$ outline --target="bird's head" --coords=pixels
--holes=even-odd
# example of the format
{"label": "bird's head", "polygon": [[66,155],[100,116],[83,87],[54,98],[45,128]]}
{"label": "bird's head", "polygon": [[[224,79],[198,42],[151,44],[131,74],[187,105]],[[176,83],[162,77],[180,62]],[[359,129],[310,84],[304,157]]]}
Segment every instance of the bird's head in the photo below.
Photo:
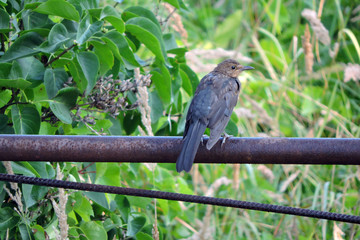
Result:
{"label": "bird's head", "polygon": [[241,72],[247,70],[251,70],[255,68],[248,66],[243,66],[238,62],[235,60],[231,59],[227,59],[217,65],[217,66],[214,70],[215,72],[219,72],[230,77],[232,77],[237,78]]}

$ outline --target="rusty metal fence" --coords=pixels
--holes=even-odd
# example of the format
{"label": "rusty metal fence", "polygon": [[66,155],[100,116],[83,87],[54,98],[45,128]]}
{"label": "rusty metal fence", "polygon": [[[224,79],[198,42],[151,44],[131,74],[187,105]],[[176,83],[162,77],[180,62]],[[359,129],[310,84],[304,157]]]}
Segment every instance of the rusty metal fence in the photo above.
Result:
{"label": "rusty metal fence", "polygon": [[[106,136],[102,137],[92,136],[50,136],[28,135],[0,135],[0,161],[45,161],[68,162],[142,162],[175,163],[181,148],[181,137],[142,137]],[[205,138],[198,151],[195,163],[227,163],[274,164],[328,164],[351,165],[360,165],[360,139],[311,138],[229,138],[222,147],[220,140],[209,152],[205,147],[207,139]]]}
{"label": "rusty metal fence", "polygon": [[[175,163],[181,148],[181,137],[108,137],[74,136],[0,135],[0,161],[42,161],[65,162],[142,162]],[[205,149],[206,139],[199,149],[194,163],[229,163],[296,164],[315,164],[360,165],[360,139],[290,138],[229,138],[224,145],[218,143],[209,151]],[[113,193],[126,195],[147,197],[190,202],[263,211],[332,220],[360,224],[360,216],[349,215],[330,212],[268,204],[227,199],[148,190],[107,186],[50,179],[46,179],[0,173],[0,181],[5,181],[88,191]]]}

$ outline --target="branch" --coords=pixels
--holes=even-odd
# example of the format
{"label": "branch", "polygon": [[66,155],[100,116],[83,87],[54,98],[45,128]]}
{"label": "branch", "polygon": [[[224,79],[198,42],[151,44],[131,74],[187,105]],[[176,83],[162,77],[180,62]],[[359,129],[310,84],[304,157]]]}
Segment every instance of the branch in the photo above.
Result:
{"label": "branch", "polygon": [[56,57],[51,60],[52,61],[47,62],[44,66],[46,67],[53,63],[53,62],[57,60],[66,53],[70,50],[75,46],[77,45],[75,43],[68,48],[64,50]]}
{"label": "branch", "polygon": [[6,108],[12,105],[19,104],[31,104],[28,102],[12,102],[14,103],[10,103],[6,105],[1,108],[0,107],[0,112],[6,111],[5,110]]}
{"label": "branch", "polygon": [[8,107],[15,104],[26,104],[28,103],[20,102],[13,102],[20,91],[19,89],[15,91],[14,89],[12,92],[12,96],[10,100],[9,99],[9,103],[4,106],[0,108],[0,113],[3,113],[6,109]]}
{"label": "branch", "polygon": [[161,26],[162,25],[168,22],[171,16],[175,13],[177,9],[175,7],[174,10],[166,17],[167,18],[160,22]]}

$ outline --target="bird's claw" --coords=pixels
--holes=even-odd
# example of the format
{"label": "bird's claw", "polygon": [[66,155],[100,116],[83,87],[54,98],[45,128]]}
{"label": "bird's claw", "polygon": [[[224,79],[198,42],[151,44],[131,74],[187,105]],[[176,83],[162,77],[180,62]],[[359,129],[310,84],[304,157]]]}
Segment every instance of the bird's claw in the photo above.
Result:
{"label": "bird's claw", "polygon": [[202,136],[200,141],[202,146],[204,145],[204,137],[209,137],[205,134],[203,135]]}
{"label": "bird's claw", "polygon": [[226,140],[234,136],[232,135],[228,135],[225,131],[224,134],[223,139],[221,143],[221,147],[222,149],[224,145],[226,141]]}

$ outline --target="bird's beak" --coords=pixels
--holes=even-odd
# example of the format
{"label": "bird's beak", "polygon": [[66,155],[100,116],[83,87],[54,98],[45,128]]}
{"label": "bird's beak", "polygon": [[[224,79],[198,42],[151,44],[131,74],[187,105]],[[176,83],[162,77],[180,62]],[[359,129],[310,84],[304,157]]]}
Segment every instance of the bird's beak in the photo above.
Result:
{"label": "bird's beak", "polygon": [[245,70],[252,70],[256,68],[249,66],[245,66],[241,69],[244,71]]}

